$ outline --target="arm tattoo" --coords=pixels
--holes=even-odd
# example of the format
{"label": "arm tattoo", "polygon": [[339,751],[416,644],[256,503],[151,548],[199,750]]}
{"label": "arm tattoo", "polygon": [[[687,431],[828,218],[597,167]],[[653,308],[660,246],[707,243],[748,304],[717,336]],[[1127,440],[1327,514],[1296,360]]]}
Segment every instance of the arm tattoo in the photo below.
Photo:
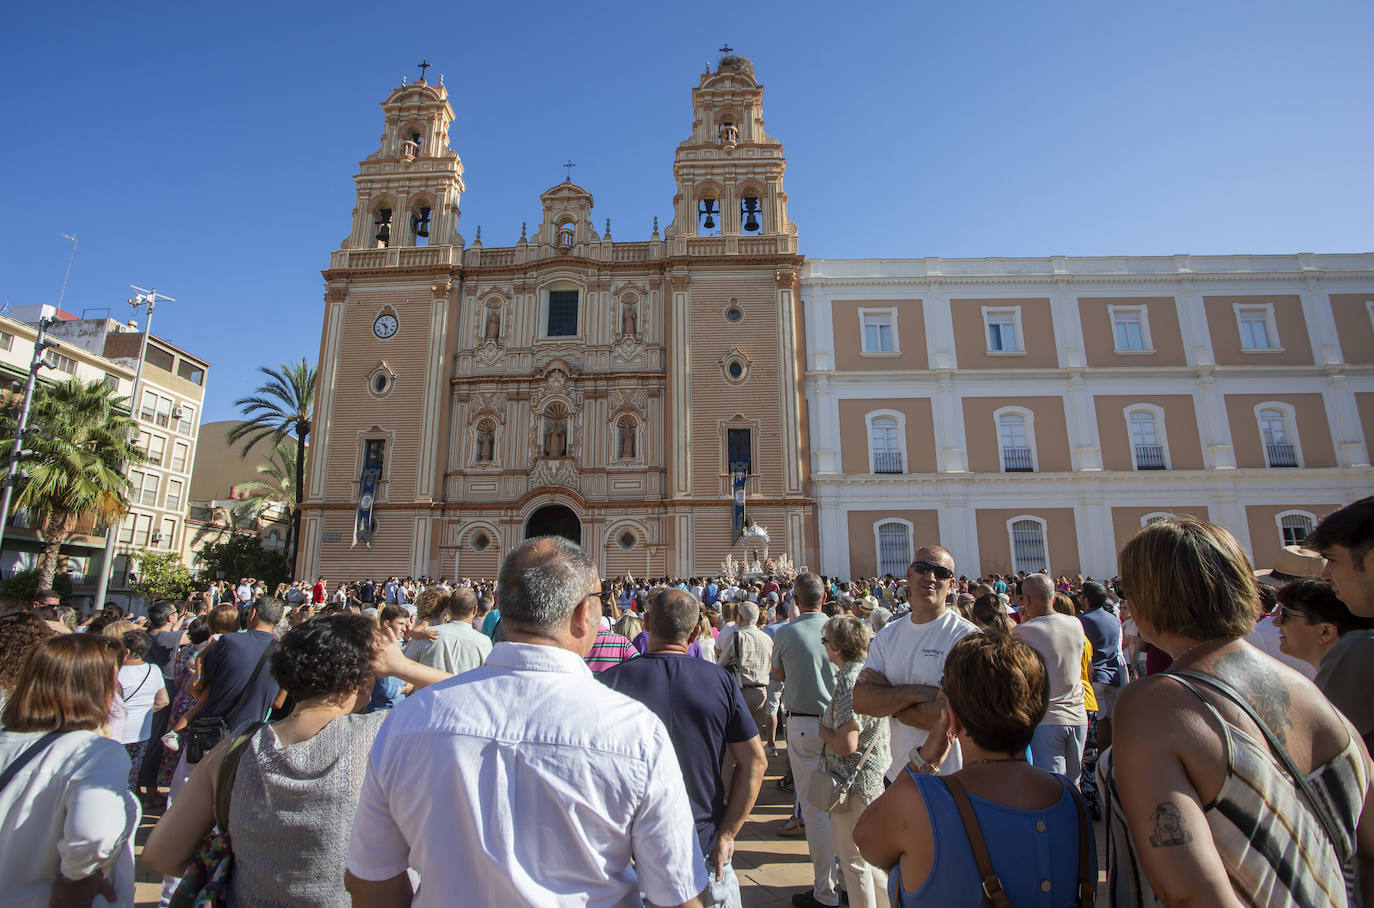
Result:
{"label": "arm tattoo", "polygon": [[1185,822],[1178,808],[1171,802],[1162,802],[1156,807],[1152,817],[1154,821],[1154,828],[1150,836],[1149,841],[1152,847],[1169,847],[1189,844],[1193,839],[1193,835],[1184,828]]}
{"label": "arm tattoo", "polygon": [[1287,687],[1272,667],[1249,651],[1242,650],[1222,655],[1214,664],[1216,674],[1237,689],[1268,726],[1280,743],[1287,747],[1286,732],[1294,724],[1289,717],[1291,697]]}

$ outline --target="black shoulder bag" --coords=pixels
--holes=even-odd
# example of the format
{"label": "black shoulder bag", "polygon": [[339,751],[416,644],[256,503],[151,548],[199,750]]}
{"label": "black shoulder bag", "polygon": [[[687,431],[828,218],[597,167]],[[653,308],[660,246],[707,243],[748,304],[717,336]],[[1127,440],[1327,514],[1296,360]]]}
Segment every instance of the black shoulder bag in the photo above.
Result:
{"label": "black shoulder bag", "polygon": [[198,717],[189,722],[184,732],[187,763],[196,764],[227,735],[233,727],[251,695],[257,679],[268,658],[277,645],[277,641],[272,640],[266,648],[228,717]]}

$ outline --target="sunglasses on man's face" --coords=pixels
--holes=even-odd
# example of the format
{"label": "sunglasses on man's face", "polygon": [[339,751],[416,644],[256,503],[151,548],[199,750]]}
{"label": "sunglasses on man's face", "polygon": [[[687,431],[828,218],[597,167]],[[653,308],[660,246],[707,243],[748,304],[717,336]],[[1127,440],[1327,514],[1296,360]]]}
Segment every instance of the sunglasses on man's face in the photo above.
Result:
{"label": "sunglasses on man's face", "polygon": [[924,561],[915,561],[910,566],[909,570],[913,573],[920,575],[932,575],[938,580],[943,582],[951,580],[954,576],[954,571],[945,566]]}

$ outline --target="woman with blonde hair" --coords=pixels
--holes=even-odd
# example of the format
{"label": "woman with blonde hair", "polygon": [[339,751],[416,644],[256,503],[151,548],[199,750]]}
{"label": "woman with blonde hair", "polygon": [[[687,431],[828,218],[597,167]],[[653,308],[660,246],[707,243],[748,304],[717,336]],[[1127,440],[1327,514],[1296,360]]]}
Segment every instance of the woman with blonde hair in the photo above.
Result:
{"label": "woman with blonde hair", "polygon": [[[1358,734],[1309,680],[1244,641],[1260,613],[1259,595],[1251,565],[1237,541],[1224,528],[1188,517],[1162,519],[1141,530],[1124,548],[1119,559],[1123,592],[1130,598],[1139,635],[1174,658],[1169,671],[1138,680],[1123,690],[1114,712],[1114,742],[1098,763],[1109,806],[1112,865],[1108,872],[1114,904],[1347,905],[1348,895],[1341,868],[1358,856],[1361,863],[1374,858],[1374,813],[1369,812],[1369,757]],[[1374,903],[1374,875],[1364,874],[1361,883],[1365,904]]]}

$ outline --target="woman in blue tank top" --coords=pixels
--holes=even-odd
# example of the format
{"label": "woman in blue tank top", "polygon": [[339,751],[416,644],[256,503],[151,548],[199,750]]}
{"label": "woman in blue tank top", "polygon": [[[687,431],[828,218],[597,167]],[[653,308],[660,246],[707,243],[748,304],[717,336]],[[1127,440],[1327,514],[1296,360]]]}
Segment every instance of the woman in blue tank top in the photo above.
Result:
{"label": "woman in blue tank top", "polygon": [[1080,902],[1080,864],[1095,885],[1097,872],[1094,837],[1076,792],[1062,777],[1028,765],[1025,753],[1035,728],[1045,713],[1049,695],[1048,676],[1040,656],[1028,645],[1004,633],[969,635],[949,650],[941,683],[949,703],[925,744],[913,752],[903,774],[863,815],[853,834],[865,859],[878,867],[890,868],[889,890],[892,906],[986,906],[982,876],[952,789],[937,771],[956,739],[962,748],[963,768],[948,780],[964,788],[991,860],[991,866],[1012,906],[1078,906]]}

